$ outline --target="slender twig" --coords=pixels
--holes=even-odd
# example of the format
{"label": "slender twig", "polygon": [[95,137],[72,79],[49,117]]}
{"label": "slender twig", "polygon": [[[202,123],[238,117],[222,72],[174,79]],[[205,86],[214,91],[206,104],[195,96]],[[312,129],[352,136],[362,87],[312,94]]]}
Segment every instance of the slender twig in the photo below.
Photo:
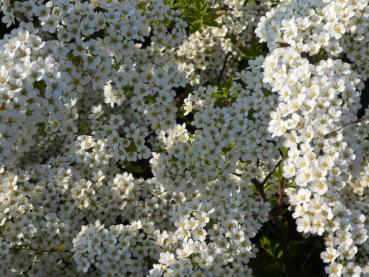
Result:
{"label": "slender twig", "polygon": [[283,155],[281,159],[278,162],[273,170],[274,171],[269,172],[269,174],[265,177],[261,183],[261,185],[263,185],[264,186],[269,179],[274,173],[285,159],[286,157],[286,155]]}
{"label": "slender twig", "polygon": [[275,166],[273,170],[270,172],[268,174],[261,182],[254,178],[251,179],[252,183],[255,184],[256,188],[259,192],[261,195],[263,200],[265,201],[267,200],[264,188],[265,185],[274,173],[285,159],[286,157],[286,155],[282,155],[282,157]]}
{"label": "slender twig", "polygon": [[224,60],[223,65],[218,77],[217,81],[218,85],[219,85],[221,81],[227,65],[227,63],[231,54],[229,51],[226,55],[226,56]]}
{"label": "slender twig", "polygon": [[268,201],[267,200],[266,193],[265,195],[264,187],[256,178],[252,178],[251,180],[254,184],[256,188],[260,194],[264,202]]}
{"label": "slender twig", "polygon": [[72,254],[72,251],[67,250],[63,250],[61,251],[57,249],[39,249],[27,247],[28,248],[20,247],[11,247],[10,250],[19,251],[31,251],[47,253],[51,253],[55,252],[64,253]]}
{"label": "slender twig", "polygon": [[[282,155],[282,157],[278,162],[274,168],[261,182],[259,181],[255,178],[251,179],[252,183],[254,183],[257,189],[261,195],[264,201],[265,199],[266,201],[266,195],[264,190],[264,186],[285,159],[287,155]],[[325,138],[346,127],[351,126],[364,121],[369,118],[369,116],[367,116],[342,126],[339,128],[323,136]],[[279,202],[283,201],[283,195],[281,191],[282,190],[284,189],[284,179],[281,185],[279,193]]]}
{"label": "slender twig", "polygon": [[284,195],[285,184],[285,180],[286,179],[282,178],[281,177],[280,184],[278,192],[278,204],[280,207],[283,206],[284,202],[284,198],[285,194]]}
{"label": "slender twig", "polygon": [[367,117],[363,117],[350,123],[348,123],[322,136],[324,138],[326,138],[330,136],[347,127],[352,126],[354,125],[362,122],[369,119],[369,116],[365,116]]}

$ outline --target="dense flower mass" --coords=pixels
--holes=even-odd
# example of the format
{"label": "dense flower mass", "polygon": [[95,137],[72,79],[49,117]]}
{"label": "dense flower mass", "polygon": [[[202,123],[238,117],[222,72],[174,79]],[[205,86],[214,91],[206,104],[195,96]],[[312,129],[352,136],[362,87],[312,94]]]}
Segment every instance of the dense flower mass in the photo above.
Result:
{"label": "dense flower mass", "polygon": [[295,220],[297,231],[305,237],[322,237],[325,244],[320,256],[328,276],[369,276],[369,110],[365,102],[365,84],[369,77],[369,0],[286,0],[282,1],[202,0],[1,0],[2,23],[13,29],[0,40],[0,276],[7,276],[185,276],[254,276],[252,261],[269,242],[260,234],[268,221],[277,224],[280,210],[287,207]]}

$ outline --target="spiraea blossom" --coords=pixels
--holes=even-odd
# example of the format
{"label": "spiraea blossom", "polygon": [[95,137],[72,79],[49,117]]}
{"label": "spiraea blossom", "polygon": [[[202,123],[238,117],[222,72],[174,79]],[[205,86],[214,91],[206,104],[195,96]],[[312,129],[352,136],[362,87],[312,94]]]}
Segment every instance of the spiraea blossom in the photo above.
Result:
{"label": "spiraea blossom", "polygon": [[[366,139],[369,129],[369,111],[359,103],[364,83],[368,76],[366,70],[361,70],[366,62],[357,51],[366,40],[363,30],[368,28],[368,1],[286,1],[262,17],[256,31],[261,41],[266,41],[270,50],[263,64],[263,82],[269,84],[271,90],[278,95],[278,102],[271,114],[268,130],[276,137],[282,137],[288,154],[284,167],[284,177],[294,179],[297,188],[288,189],[289,200],[300,231],[305,233],[323,235],[328,249],[321,254],[323,261],[329,264],[325,269],[330,276],[359,276],[368,274],[368,262],[367,258],[368,254],[368,218],[367,193],[368,183],[367,156],[369,145]],[[346,55],[349,60],[343,60],[341,55]],[[349,264],[352,269],[345,268]]]}
{"label": "spiraea blossom", "polygon": [[264,234],[270,223],[280,226],[279,218],[289,211],[296,224],[296,229],[305,239],[323,237],[325,249],[318,254],[329,276],[369,276],[369,158],[369,110],[364,100],[366,83],[369,77],[369,0],[295,0],[273,1],[221,0],[199,1],[173,0],[4,0],[0,4],[2,22],[12,29],[0,39],[0,276],[7,276],[195,276],[258,276],[253,262],[263,251],[279,260],[289,248],[280,244],[274,246]]}

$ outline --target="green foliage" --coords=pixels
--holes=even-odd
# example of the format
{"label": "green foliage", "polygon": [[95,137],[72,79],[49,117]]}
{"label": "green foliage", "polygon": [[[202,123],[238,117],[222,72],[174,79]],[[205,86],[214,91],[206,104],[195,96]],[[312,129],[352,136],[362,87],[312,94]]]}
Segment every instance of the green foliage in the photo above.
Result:
{"label": "green foliage", "polygon": [[150,178],[153,176],[151,170],[149,163],[149,160],[139,160],[141,161],[127,162],[129,161],[123,162],[122,162],[120,166],[125,169],[124,170],[124,171],[130,173],[136,178]]}
{"label": "green foliage", "polygon": [[265,236],[264,236],[260,238],[260,242],[261,248],[275,260],[278,260],[282,258],[283,256],[283,250],[280,246],[280,243],[276,241],[272,240],[272,242],[269,237]]}
{"label": "green foliage", "polygon": [[246,60],[250,60],[254,59],[259,56],[264,55],[267,53],[266,48],[264,45],[259,43],[256,37],[257,36],[253,36],[250,41],[250,42],[247,47],[245,47],[241,46],[240,49],[241,53],[245,56],[242,57]]}
{"label": "green foliage", "polygon": [[274,173],[274,175],[277,179],[277,180],[281,182],[283,179],[283,168],[282,164],[278,166]]}
{"label": "green foliage", "polygon": [[212,27],[221,27],[221,24],[215,20],[223,13],[222,8],[212,8],[208,7],[207,1],[201,0],[167,0],[166,2],[170,7],[174,9],[178,9],[182,11],[183,18],[189,25],[189,29],[190,33],[194,33],[200,30],[205,26]]}
{"label": "green foliage", "polygon": [[216,101],[215,105],[218,107],[223,107],[230,106],[235,99],[237,98],[237,94],[231,93],[231,90],[230,90],[234,82],[234,79],[230,77],[228,81],[224,83],[222,87],[220,87],[218,92],[212,94],[212,97],[216,99]]}
{"label": "green foliage", "polygon": [[90,131],[90,129],[89,124],[87,120],[79,120],[77,125],[78,131],[79,134],[84,135],[88,135]]}
{"label": "green foliage", "polygon": [[266,223],[255,239],[255,242],[259,250],[255,259],[251,260],[250,264],[254,271],[256,276],[291,277],[297,276],[302,277],[320,277],[325,276],[324,271],[324,267],[320,259],[319,254],[324,248],[324,243],[320,237],[315,237],[303,238],[296,230],[296,225],[287,208],[283,208],[280,214],[272,216],[271,220]]}
{"label": "green foliage", "polygon": [[33,85],[34,88],[39,90],[41,96],[44,96],[46,89],[47,85],[45,81],[43,80],[39,80],[41,81],[35,81]]}
{"label": "green foliage", "polygon": [[78,66],[82,64],[83,62],[82,58],[81,56],[77,56],[73,55],[73,53],[71,52],[67,54],[67,58],[72,62],[74,66]]}
{"label": "green foliage", "polygon": [[312,56],[306,55],[308,54],[303,54],[302,56],[307,59],[308,59],[310,63],[314,64],[318,64],[319,62],[323,60],[327,60],[328,59],[328,55],[325,50],[320,50],[318,53]]}

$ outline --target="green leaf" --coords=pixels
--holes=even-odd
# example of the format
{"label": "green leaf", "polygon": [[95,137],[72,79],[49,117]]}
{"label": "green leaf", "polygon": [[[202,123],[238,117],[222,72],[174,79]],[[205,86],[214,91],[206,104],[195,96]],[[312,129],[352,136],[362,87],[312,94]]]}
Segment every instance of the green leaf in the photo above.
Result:
{"label": "green leaf", "polygon": [[45,81],[43,80],[39,80],[41,81],[35,81],[33,85],[34,88],[39,90],[40,93],[43,97],[46,90],[47,85]]}
{"label": "green leaf", "polygon": [[282,258],[284,253],[282,249],[278,249],[280,250],[277,250],[276,257],[278,259]]}
{"label": "green leaf", "polygon": [[89,123],[85,120],[81,121],[79,121],[77,125],[78,130],[79,134],[83,134],[84,135],[88,134],[89,130],[90,130]]}
{"label": "green leaf", "polygon": [[183,3],[179,2],[172,5],[173,10],[174,9],[183,9],[184,7]]}
{"label": "green leaf", "polygon": [[207,3],[206,1],[196,0],[194,6],[195,11],[199,12],[201,14],[206,14],[207,10]]}
{"label": "green leaf", "polygon": [[128,165],[126,168],[127,171],[131,173],[144,173],[145,170],[141,167],[136,165]]}
{"label": "green leaf", "polygon": [[264,236],[260,239],[261,248],[262,247],[264,251],[273,257],[274,257],[273,254],[271,246],[271,243],[268,237]]}
{"label": "green leaf", "polygon": [[224,98],[224,95],[218,92],[217,93],[213,93],[212,96],[213,97],[217,99],[221,99]]}
{"label": "green leaf", "polygon": [[282,164],[280,164],[273,174],[279,181],[281,181],[283,177],[283,168]]}
{"label": "green leaf", "polygon": [[216,20],[222,13],[222,7],[213,8],[209,8],[207,0],[166,0],[167,5],[169,5],[172,9],[176,9],[181,10],[183,18],[190,26],[189,32],[192,33],[198,31],[205,26],[212,27],[220,27],[220,24]]}
{"label": "green leaf", "polygon": [[176,0],[166,0],[165,3],[166,4],[170,7],[173,8],[175,1]]}
{"label": "green leaf", "polygon": [[65,247],[66,246],[62,245],[57,249],[57,252],[64,253],[65,251]]}
{"label": "green leaf", "polygon": [[289,150],[285,147],[281,147],[280,150],[283,155],[287,155],[288,151]]}
{"label": "green leaf", "polygon": [[190,25],[190,33],[194,33],[200,30],[203,24],[203,22],[198,20],[194,22]]}
{"label": "green leaf", "polygon": [[265,54],[264,52],[263,45],[259,43],[256,37],[253,37],[250,42],[249,46],[245,47],[240,47],[240,51],[243,53],[245,58],[248,59],[253,59],[261,55]]}
{"label": "green leaf", "polygon": [[197,20],[199,19],[195,16],[193,15],[188,15],[184,17],[184,20],[188,22],[189,23],[193,23]]}
{"label": "green leaf", "polygon": [[221,24],[214,20],[210,20],[208,21],[204,21],[204,25],[212,27],[217,27],[217,28],[221,27]]}

